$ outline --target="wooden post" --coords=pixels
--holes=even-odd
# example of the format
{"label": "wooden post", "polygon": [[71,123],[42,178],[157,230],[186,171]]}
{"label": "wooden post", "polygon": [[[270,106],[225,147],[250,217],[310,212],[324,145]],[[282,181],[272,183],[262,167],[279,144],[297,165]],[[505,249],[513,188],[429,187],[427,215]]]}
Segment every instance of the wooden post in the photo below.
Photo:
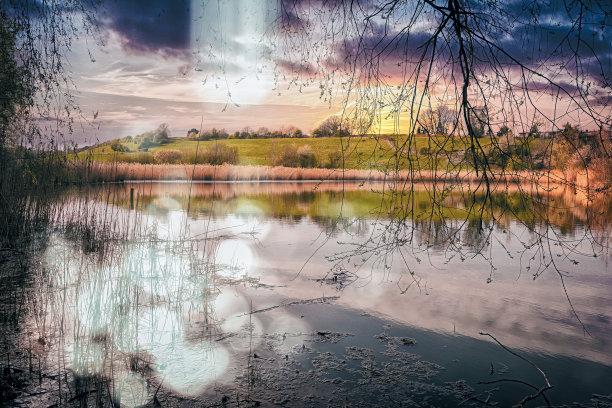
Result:
{"label": "wooden post", "polygon": [[134,210],[134,188],[130,188],[130,209]]}

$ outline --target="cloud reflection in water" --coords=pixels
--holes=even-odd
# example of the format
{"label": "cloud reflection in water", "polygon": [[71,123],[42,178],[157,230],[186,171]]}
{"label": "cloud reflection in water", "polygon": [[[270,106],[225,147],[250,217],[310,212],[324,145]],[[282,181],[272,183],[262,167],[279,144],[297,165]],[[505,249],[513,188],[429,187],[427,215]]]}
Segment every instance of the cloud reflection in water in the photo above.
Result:
{"label": "cloud reflection in water", "polygon": [[[130,244],[122,257],[115,255],[111,266],[100,267],[94,256],[89,257],[81,253],[69,242],[54,236],[45,257],[45,263],[51,274],[55,286],[62,289],[59,293],[75,305],[72,318],[62,309],[49,309],[54,319],[74,322],[65,332],[64,351],[68,365],[77,376],[102,375],[114,378],[114,397],[124,406],[138,406],[147,402],[149,394],[142,376],[136,372],[118,373],[130,366],[130,358],[135,355],[148,362],[162,384],[182,394],[197,395],[224,373],[229,364],[230,356],[224,347],[210,338],[187,340],[185,334],[188,320],[209,307],[209,276],[205,269],[205,263],[190,248],[164,240],[153,240]],[[234,305],[217,304],[218,313],[227,316],[231,314],[223,309]],[[245,264],[251,264],[253,257],[248,258],[248,247],[241,247],[241,259],[252,259]],[[247,312],[246,301],[242,300],[240,312]]]}

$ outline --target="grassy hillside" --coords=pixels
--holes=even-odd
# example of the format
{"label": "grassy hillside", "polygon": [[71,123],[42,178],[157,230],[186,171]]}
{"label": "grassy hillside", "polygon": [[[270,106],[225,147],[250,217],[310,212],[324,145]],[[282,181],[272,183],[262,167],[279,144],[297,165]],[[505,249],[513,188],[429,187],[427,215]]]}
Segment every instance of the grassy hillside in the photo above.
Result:
{"label": "grassy hillside", "polygon": [[[239,165],[271,165],[274,157],[280,155],[288,144],[298,147],[309,145],[317,158],[318,167],[330,166],[330,155],[344,152],[344,168],[361,169],[395,167],[397,150],[394,146],[401,147],[403,152],[411,151],[412,166],[417,159],[420,169],[445,167],[448,163],[448,157],[455,152],[465,151],[468,141],[458,138],[450,138],[443,136],[430,137],[422,136],[413,137],[407,144],[407,136],[398,136],[394,138],[380,137],[352,137],[253,139],[234,139],[214,141],[195,141],[184,138],[171,138],[169,143],[149,148],[146,152],[138,151],[138,144],[131,142],[120,143],[127,152],[112,151],[111,141],[83,151],[71,157],[76,160],[108,161],[154,163],[153,155],[159,149],[173,149],[181,151],[185,162],[193,162],[197,148],[199,158],[205,149],[217,143],[238,147]],[[410,168],[410,162],[405,158],[406,154],[401,154],[400,168]],[[489,139],[480,139],[481,143],[487,146],[491,143]],[[436,156],[433,152],[439,152]]]}

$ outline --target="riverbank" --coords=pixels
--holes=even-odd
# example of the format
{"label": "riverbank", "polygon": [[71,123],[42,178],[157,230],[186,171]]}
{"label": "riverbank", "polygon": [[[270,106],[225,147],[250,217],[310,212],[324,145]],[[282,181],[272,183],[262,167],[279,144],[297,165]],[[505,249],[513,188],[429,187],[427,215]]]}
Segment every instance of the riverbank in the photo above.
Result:
{"label": "riverbank", "polygon": [[[72,162],[66,164],[67,179],[86,183],[107,182],[140,181],[150,180],[157,181],[175,180],[190,181],[273,181],[281,180],[294,181],[306,180],[337,181],[347,180],[368,181],[412,181],[422,183],[483,183],[482,173],[471,170],[459,170],[455,171],[441,170],[436,171],[424,170],[412,173],[408,170],[392,171],[348,169],[298,168],[278,166],[255,166],[223,165],[217,166],[202,164],[195,165],[175,164],[156,164],[89,162]],[[513,171],[494,173],[488,177],[491,184],[534,184],[544,188],[553,188],[559,186],[572,187],[587,195],[595,194],[604,187],[593,172],[567,173],[557,170],[539,172]]]}

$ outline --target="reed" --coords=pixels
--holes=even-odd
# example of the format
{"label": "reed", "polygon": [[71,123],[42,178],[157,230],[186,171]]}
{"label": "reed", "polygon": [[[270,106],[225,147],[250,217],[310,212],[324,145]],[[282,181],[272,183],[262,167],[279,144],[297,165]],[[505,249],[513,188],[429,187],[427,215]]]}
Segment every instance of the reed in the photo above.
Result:
{"label": "reed", "polygon": [[[188,180],[199,181],[295,181],[310,180],[349,181],[353,180],[364,181],[404,181],[410,183],[464,183],[483,184],[482,175],[472,170],[444,171],[426,170],[411,172],[407,170],[393,171],[350,169],[304,168],[277,166],[244,166],[225,164],[221,165],[199,164],[150,164],[115,162],[68,162],[62,172],[61,180],[76,183],[95,183],[106,182]],[[569,175],[559,170],[536,172],[532,171],[499,172],[489,179],[492,185],[505,184],[531,185],[538,189],[560,186],[575,188],[577,192],[587,197],[595,193],[600,186],[594,173],[590,171],[588,179],[583,173]]]}

